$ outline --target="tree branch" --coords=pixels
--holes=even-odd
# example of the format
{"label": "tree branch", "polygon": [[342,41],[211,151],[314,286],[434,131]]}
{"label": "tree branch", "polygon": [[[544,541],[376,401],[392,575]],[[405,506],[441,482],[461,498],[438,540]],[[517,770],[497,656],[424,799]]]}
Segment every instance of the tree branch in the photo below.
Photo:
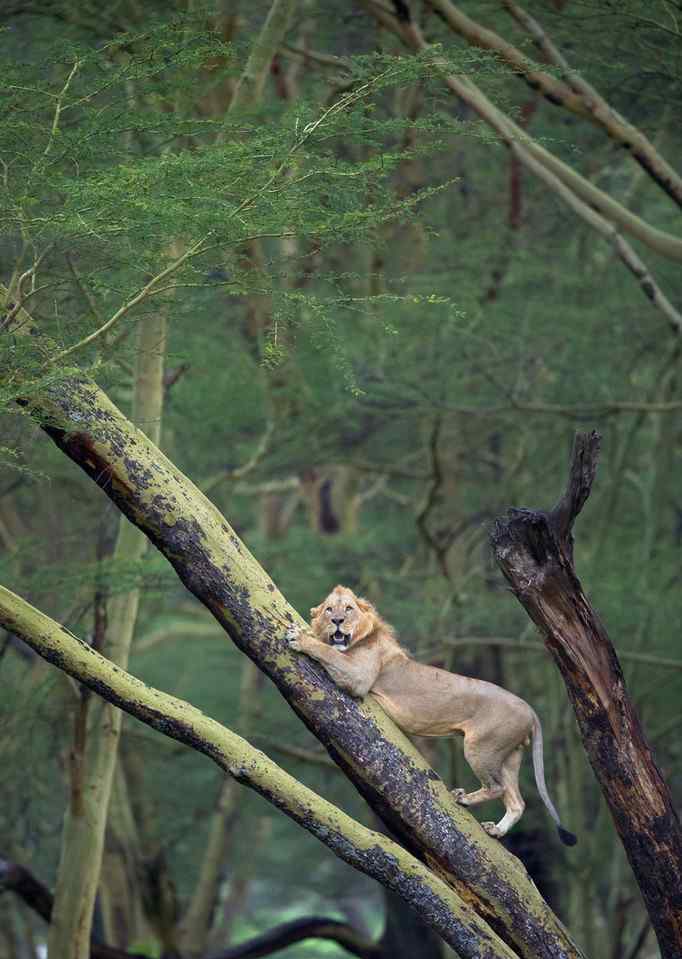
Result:
{"label": "tree branch", "polygon": [[257,959],[307,939],[322,939],[336,943],[348,952],[363,959],[378,959],[382,952],[380,945],[368,941],[349,925],[339,921],[323,917],[310,916],[296,919],[269,929],[264,933],[214,955],[210,959]]}
{"label": "tree branch", "polygon": [[[532,138],[490,101],[479,87],[466,76],[453,74],[450,65],[441,57],[436,56],[432,63],[442,74],[447,85],[461,100],[467,104],[496,132],[507,146],[520,143],[530,155],[555,175],[581,199],[605,218],[661,255],[676,262],[682,262],[682,239],[651,226],[608,194],[594,185]],[[416,52],[426,52],[431,48],[423,37],[416,23],[400,24],[395,17],[389,16],[384,5],[375,0],[358,0],[359,4],[369,11],[376,19],[402,39],[406,46]]]}
{"label": "tree branch", "polygon": [[[26,868],[16,863],[0,858],[0,895],[4,891],[10,891],[14,893],[30,908],[49,924],[51,920],[54,899],[52,894],[46,886],[41,882]],[[91,959],[146,959],[142,954],[129,952],[92,941],[90,948]]]}
{"label": "tree branch", "polygon": [[[516,861],[495,839],[489,838],[466,810],[456,804],[447,788],[403,734],[392,723],[371,696],[361,702],[351,699],[318,667],[305,657],[292,653],[282,639],[286,628],[299,618],[214,505],[138,430],[132,425],[86,375],[65,376],[37,391],[24,403],[58,447],[86,473],[167,558],[189,590],[205,605],[238,646],[265,672],[396,837],[421,860],[427,861],[440,877],[450,883],[519,955],[534,959],[554,959],[559,954],[571,959],[581,953]],[[30,336],[30,343],[39,354],[52,349],[46,337]],[[18,319],[27,335],[31,327],[22,313]]]}
{"label": "tree branch", "polygon": [[[640,166],[673,200],[678,206],[682,206],[682,178],[659,153],[654,144],[638,129],[612,108],[601,94],[572,68],[538,22],[518,5],[514,0],[502,0],[503,5],[511,15],[531,36],[548,61],[564,71],[566,84],[579,97],[577,110],[569,101],[560,103],[604,129],[610,138],[628,151]],[[543,80],[552,76],[541,72],[535,75]]]}
{"label": "tree branch", "polygon": [[149,686],[104,658],[100,653],[8,590],[0,586],[0,622],[34,649],[38,654],[111,703],[160,732],[208,756],[237,781],[253,789],[319,839],[340,858],[395,891],[465,959],[514,959],[516,955],[456,892],[396,842],[362,825],[292,777],[242,738],[205,715],[190,704]]}
{"label": "tree branch", "polygon": [[[295,943],[311,939],[322,939],[336,943],[348,952],[363,959],[374,959],[381,955],[381,946],[365,939],[348,924],[324,917],[309,916],[299,918],[272,928],[264,933],[214,955],[210,959],[257,959],[283,949]],[[0,895],[4,891],[12,891],[47,923],[51,920],[53,897],[48,888],[23,866],[0,858]],[[93,941],[90,952],[91,959],[145,959],[140,953],[133,953]]]}

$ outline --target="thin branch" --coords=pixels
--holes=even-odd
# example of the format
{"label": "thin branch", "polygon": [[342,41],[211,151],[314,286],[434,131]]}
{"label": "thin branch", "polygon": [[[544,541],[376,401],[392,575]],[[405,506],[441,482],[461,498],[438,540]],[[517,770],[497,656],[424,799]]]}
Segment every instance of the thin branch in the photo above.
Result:
{"label": "thin branch", "polygon": [[105,322],[94,297],[91,292],[84,283],[77,271],[71,255],[68,251],[65,255],[66,260],[75,283],[93,315],[96,321],[101,325]]}
{"label": "thin branch", "polygon": [[274,927],[255,937],[214,955],[209,959],[257,959],[309,939],[321,939],[335,943],[351,954],[364,959],[379,959],[382,953],[382,945],[370,942],[346,923],[328,918],[311,916],[299,918]]}
{"label": "thin branch", "polygon": [[551,187],[578,215],[611,243],[617,255],[628,269],[638,280],[643,292],[655,307],[660,310],[676,333],[682,332],[682,316],[662,291],[645,265],[629,242],[620,234],[614,225],[580,198],[570,189],[551,171],[529,153],[525,146],[517,142],[509,143],[510,149],[520,160],[526,166]]}
{"label": "thin branch", "polygon": [[103,324],[96,330],[72,346],[59,352],[50,358],[49,363],[57,363],[82,348],[89,345],[109,330],[113,325],[152,293],[160,282],[175,271],[190,258],[205,252],[205,243],[211,235],[211,232],[196,242],[183,254],[175,260],[167,267],[155,276],[136,294],[122,306]]}
{"label": "thin branch", "polygon": [[319,765],[337,772],[341,772],[339,768],[329,757],[325,752],[317,752],[292,745],[283,743],[275,738],[259,734],[255,737],[258,742],[282,754],[291,758],[315,765]]}
{"label": "thin branch", "polygon": [[43,158],[47,156],[51,149],[58,131],[60,119],[63,107],[63,102],[72,81],[82,62],[79,58],[74,63],[72,68],[59,94],[57,95],[53,120],[45,149],[43,153]]}
{"label": "thin branch", "polygon": [[443,482],[443,475],[438,448],[441,428],[442,424],[441,417],[437,416],[434,420],[429,439],[429,451],[431,462],[431,482],[423,502],[415,517],[415,523],[420,534],[428,547],[433,551],[442,574],[446,580],[450,582],[450,575],[447,563],[447,548],[430,531],[428,522],[430,515],[436,504]]}
{"label": "thin branch", "polygon": [[[456,638],[445,639],[434,645],[434,650],[442,646],[453,648],[472,646],[505,648],[510,650],[529,651],[539,653],[546,653],[546,648],[543,643],[504,637],[454,637]],[[626,650],[619,650],[619,658],[630,661],[668,670],[682,670],[682,660]],[[680,716],[675,720],[680,722]]]}
{"label": "thin branch", "polygon": [[242,479],[258,466],[268,451],[274,430],[274,420],[268,420],[266,427],[251,457],[241,466],[217,474],[208,480],[202,487],[202,491],[207,494],[223,481],[236,481]]}
{"label": "thin branch", "polygon": [[[628,150],[637,162],[652,178],[678,205],[682,207],[682,178],[662,157],[653,143],[637,128],[610,106],[603,96],[574,69],[570,67],[563,55],[553,43],[537,20],[524,11],[514,0],[502,0],[503,5],[511,15],[531,36],[548,61],[564,70],[567,83],[580,98],[581,106],[580,113],[597,125],[602,127],[612,139]],[[571,108],[568,103],[561,102],[563,106]],[[544,78],[550,75],[540,74]]]}
{"label": "thin branch", "polygon": [[349,63],[342,58],[326,54],[307,48],[302,48],[292,44],[285,44],[280,47],[280,51],[286,55],[292,55],[297,58],[319,64],[320,66],[342,70],[346,72],[351,72],[351,67]]}

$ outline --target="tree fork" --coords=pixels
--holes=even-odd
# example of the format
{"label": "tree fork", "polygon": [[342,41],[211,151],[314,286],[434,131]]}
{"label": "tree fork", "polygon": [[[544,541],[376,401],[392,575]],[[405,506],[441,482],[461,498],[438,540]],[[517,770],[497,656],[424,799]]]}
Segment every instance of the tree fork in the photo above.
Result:
{"label": "tree fork", "polygon": [[582,740],[614,821],[648,910],[664,959],[673,959],[682,955],[682,830],[667,786],[660,773],[627,690],[618,658],[605,628],[586,597],[574,569],[572,526],[590,494],[595,475],[600,445],[600,435],[595,432],[575,435],[566,491],[551,511],[512,509],[496,523],[491,538],[494,554],[513,592],[541,633],[562,675],[577,718]]}

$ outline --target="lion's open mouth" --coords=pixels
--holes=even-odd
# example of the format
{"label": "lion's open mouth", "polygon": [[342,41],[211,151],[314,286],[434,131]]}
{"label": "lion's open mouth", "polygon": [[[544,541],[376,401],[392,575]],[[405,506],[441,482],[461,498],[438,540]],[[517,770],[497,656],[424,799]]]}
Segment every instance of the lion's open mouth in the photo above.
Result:
{"label": "lion's open mouth", "polygon": [[343,633],[339,628],[330,637],[330,645],[335,648],[341,651],[345,651],[349,646],[351,635]]}

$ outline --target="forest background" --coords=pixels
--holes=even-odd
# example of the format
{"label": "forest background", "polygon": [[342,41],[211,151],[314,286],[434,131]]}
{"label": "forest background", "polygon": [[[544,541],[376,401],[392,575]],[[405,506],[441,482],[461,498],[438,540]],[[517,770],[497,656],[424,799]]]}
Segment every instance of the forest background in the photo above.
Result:
{"label": "forest background", "polygon": [[[416,658],[499,683],[532,702],[545,727],[546,780],[578,847],[563,851],[555,839],[525,762],[522,782],[529,809],[503,844],[521,860],[587,955],[634,959],[658,955],[650,923],[580,740],[560,676],[490,553],[489,528],[509,506],[550,506],[560,494],[575,429],[603,434],[600,470],[576,537],[576,568],[619,653],[632,696],[660,767],[679,805],[680,765],[680,177],[664,161],[680,151],[681,6],[674,1],[6,3],[2,14],[5,97],[0,131],[2,321],[2,477],[0,482],[0,581],[153,686],[192,703],[243,735],[313,789],[375,829],[376,819],[272,685],[231,642],[164,560],[28,415],[48,389],[55,395],[79,367],[220,509],[284,595],[303,616],[339,581],[372,600]],[[296,955],[375,954],[386,918],[401,927],[392,955],[436,955],[447,948],[416,929],[402,904],[201,756],[126,717],[109,774],[92,755],[107,754],[91,697],[7,631],[0,635],[0,957],[34,959],[47,940],[28,886],[9,882],[19,869],[69,901],[59,856],[95,856],[94,934],[110,947],[148,955],[227,955],[226,948],[297,917],[323,917],[342,946],[316,937],[295,946]],[[68,827],[89,774],[104,791],[103,871],[95,854],[78,845]],[[447,784],[475,785],[456,741],[419,744]]]}

